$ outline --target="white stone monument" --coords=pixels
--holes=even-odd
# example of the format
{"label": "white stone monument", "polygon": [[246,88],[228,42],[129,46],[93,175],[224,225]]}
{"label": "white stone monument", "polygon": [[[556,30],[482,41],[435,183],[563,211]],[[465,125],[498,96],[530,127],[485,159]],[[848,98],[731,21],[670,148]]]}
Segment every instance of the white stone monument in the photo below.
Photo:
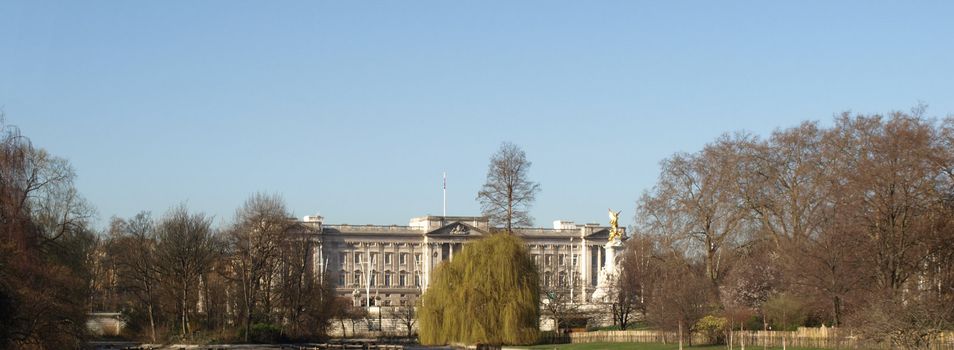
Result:
{"label": "white stone monument", "polygon": [[608,242],[604,245],[605,255],[605,264],[598,274],[597,287],[591,296],[590,301],[594,303],[608,302],[607,299],[611,292],[612,284],[619,274],[618,259],[623,249],[622,236],[622,232],[618,227],[618,219],[620,212],[615,212],[609,210],[610,223],[611,227]]}

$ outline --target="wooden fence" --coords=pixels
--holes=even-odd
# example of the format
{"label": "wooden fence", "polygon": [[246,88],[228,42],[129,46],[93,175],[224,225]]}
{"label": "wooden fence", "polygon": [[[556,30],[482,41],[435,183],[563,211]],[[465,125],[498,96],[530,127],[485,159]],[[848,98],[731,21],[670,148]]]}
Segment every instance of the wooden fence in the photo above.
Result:
{"label": "wooden fence", "polygon": [[[839,349],[894,349],[898,347],[889,343],[876,343],[862,339],[848,330],[833,328],[807,328],[803,327],[795,331],[734,331],[726,335],[726,342],[731,342],[731,349],[741,349],[742,343],[747,348],[755,349],[763,347],[801,347]],[[674,332],[647,330],[630,330],[628,331],[599,331],[549,335],[540,340],[546,343],[584,343],[607,342],[664,343],[679,343],[678,333]],[[932,350],[954,350],[954,332],[945,332],[939,334],[928,348]],[[699,345],[709,343],[702,333],[683,334],[685,344]]]}

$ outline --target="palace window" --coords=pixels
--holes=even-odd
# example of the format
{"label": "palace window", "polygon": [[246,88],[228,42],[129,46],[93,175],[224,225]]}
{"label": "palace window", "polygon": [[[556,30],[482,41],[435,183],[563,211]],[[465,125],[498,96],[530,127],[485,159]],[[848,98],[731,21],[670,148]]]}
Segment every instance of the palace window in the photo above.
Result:
{"label": "palace window", "polygon": [[578,254],[573,254],[572,257],[572,266],[577,266],[578,264]]}
{"label": "palace window", "polygon": [[565,272],[560,272],[559,275],[559,285],[560,287],[564,287],[567,285],[566,274]]}
{"label": "palace window", "polygon": [[387,265],[391,265],[392,263],[392,253],[385,253],[385,258],[384,263]]}
{"label": "palace window", "polygon": [[544,286],[550,286],[551,284],[551,274],[550,272],[546,272],[544,276]]}
{"label": "palace window", "polygon": [[399,277],[399,286],[401,287],[405,287],[406,285],[406,273],[401,273]]}
{"label": "palace window", "polygon": [[339,253],[339,258],[338,260],[342,267],[344,266],[347,260],[347,254],[342,252],[343,253]]}
{"label": "palace window", "polygon": [[347,273],[343,271],[341,271],[338,276],[338,286],[341,287],[345,286],[346,282],[346,275]]}
{"label": "palace window", "polygon": [[421,285],[421,276],[418,272],[416,275],[415,273],[415,280],[414,278],[415,287],[420,287]]}
{"label": "palace window", "polygon": [[359,271],[355,271],[354,274],[354,279],[353,284],[356,286],[362,286],[364,285],[364,281],[362,278],[362,273]]}
{"label": "palace window", "polygon": [[561,266],[565,265],[565,254],[560,254],[559,257],[559,265]]}
{"label": "palace window", "polygon": [[361,263],[363,255],[363,253],[355,253],[354,256],[354,263],[356,264]]}
{"label": "palace window", "polygon": [[407,253],[400,253],[399,261],[400,265],[406,265],[407,263]]}
{"label": "palace window", "polygon": [[[548,254],[546,255],[545,256],[545,264],[546,266],[550,266],[551,264],[551,256],[553,255]],[[547,285],[549,285],[548,283]]]}
{"label": "palace window", "polygon": [[390,272],[386,272],[384,278],[385,276],[384,282],[384,286],[386,287],[390,287],[391,285],[392,273]]}
{"label": "palace window", "polygon": [[415,263],[416,265],[420,265],[422,262],[422,254],[418,253],[416,254],[415,255]]}
{"label": "palace window", "polygon": [[374,287],[375,286],[377,285],[376,276],[377,278],[376,273],[372,272],[370,275],[370,286]]}

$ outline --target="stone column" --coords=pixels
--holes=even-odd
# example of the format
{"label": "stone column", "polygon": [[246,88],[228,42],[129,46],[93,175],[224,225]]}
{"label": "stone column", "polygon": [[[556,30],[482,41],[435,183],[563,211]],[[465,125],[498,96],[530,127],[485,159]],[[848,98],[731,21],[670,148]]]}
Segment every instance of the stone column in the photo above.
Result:
{"label": "stone column", "polygon": [[429,282],[429,275],[432,263],[432,251],[433,249],[431,243],[428,242],[428,238],[426,236],[423,245],[424,254],[422,264],[423,272],[421,276],[421,288],[422,292],[426,290],[428,286]]}
{"label": "stone column", "polygon": [[580,243],[578,259],[578,265],[579,275],[581,279],[580,283],[581,287],[580,293],[581,297],[580,300],[585,303],[586,299],[586,292],[589,281],[587,271],[588,264],[586,258],[586,239],[582,238]]}
{"label": "stone column", "polygon": [[597,269],[600,270],[602,269],[604,265],[603,260],[603,248],[599,246],[596,247],[597,251]]}

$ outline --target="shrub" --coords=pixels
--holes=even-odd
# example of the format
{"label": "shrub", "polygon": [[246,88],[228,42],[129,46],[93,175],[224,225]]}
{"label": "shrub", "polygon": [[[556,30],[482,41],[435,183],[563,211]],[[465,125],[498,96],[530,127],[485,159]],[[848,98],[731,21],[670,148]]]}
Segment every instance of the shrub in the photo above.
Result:
{"label": "shrub", "polygon": [[[255,323],[250,327],[249,342],[254,343],[274,343],[281,340],[281,328],[275,325],[267,323]],[[244,338],[244,329],[242,329],[239,334],[240,338]]]}
{"label": "shrub", "polygon": [[792,331],[803,325],[807,317],[807,312],[804,304],[801,300],[794,296],[786,293],[782,293],[767,300],[763,307],[769,323],[773,325],[773,329],[778,330]]}
{"label": "shrub", "polygon": [[710,344],[723,344],[725,341],[725,333],[727,325],[727,319],[724,317],[720,317],[708,315],[698,320],[694,327],[694,330],[700,332],[705,335]]}

